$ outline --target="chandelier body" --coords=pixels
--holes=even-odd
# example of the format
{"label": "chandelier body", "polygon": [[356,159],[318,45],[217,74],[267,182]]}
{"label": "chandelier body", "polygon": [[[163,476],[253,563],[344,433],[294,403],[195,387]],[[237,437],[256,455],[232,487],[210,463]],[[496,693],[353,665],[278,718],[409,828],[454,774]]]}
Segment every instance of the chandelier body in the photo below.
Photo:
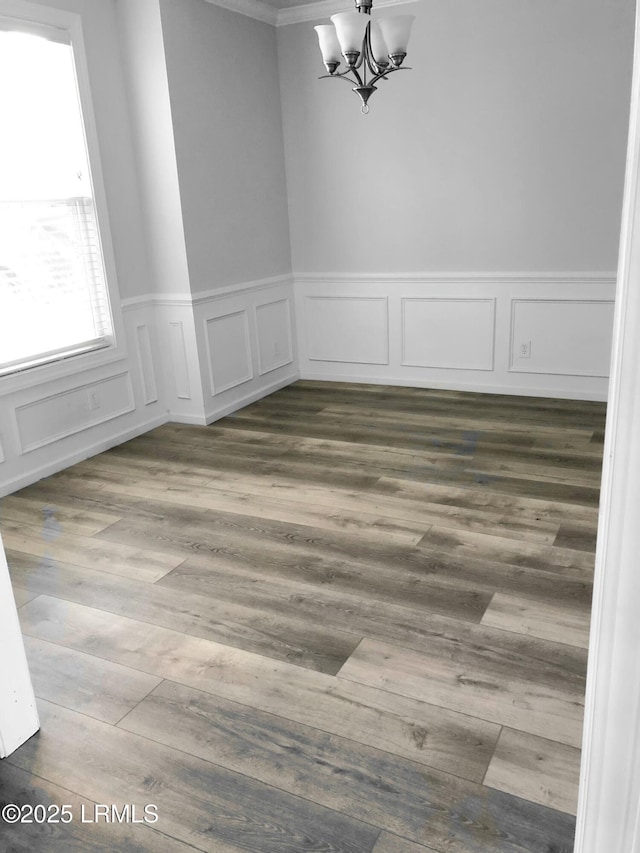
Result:
{"label": "chandelier body", "polygon": [[[378,22],[371,17],[372,0],[356,0],[356,11],[336,14],[331,17],[332,24],[316,26],[324,63],[328,73],[320,78],[331,77],[357,84],[351,88],[361,98],[363,114],[369,112],[368,100],[377,88],[375,84],[397,70],[410,70],[401,66],[406,56],[410,28],[415,16],[403,15],[384,18]],[[337,71],[342,60],[346,65],[345,71]]]}

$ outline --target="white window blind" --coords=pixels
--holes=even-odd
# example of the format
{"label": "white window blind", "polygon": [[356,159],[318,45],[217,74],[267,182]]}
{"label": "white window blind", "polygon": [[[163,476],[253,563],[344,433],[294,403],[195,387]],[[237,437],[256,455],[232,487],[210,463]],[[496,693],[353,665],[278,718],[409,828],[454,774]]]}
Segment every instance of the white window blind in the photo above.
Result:
{"label": "white window blind", "polygon": [[31,34],[4,31],[0,25],[0,115],[3,129],[0,135],[0,375],[110,345],[113,335],[112,322],[71,45],[61,39],[61,31],[52,31],[52,40]]}

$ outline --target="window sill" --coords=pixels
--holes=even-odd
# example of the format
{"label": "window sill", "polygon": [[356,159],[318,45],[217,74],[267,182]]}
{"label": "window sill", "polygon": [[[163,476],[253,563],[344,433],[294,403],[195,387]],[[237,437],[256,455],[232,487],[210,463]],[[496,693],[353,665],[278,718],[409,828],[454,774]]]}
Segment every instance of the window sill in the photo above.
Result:
{"label": "window sill", "polygon": [[0,397],[6,396],[16,392],[46,384],[72,376],[77,376],[89,371],[97,369],[109,364],[125,360],[128,356],[123,346],[111,345],[57,360],[0,376]]}

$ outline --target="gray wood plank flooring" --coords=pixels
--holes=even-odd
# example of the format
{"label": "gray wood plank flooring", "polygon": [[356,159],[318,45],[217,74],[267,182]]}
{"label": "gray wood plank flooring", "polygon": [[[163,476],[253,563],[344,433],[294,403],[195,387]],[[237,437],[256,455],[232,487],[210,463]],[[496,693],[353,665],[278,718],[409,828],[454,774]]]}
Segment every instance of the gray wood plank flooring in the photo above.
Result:
{"label": "gray wood plank flooring", "polygon": [[[572,853],[605,407],[593,402],[533,399],[432,390],[300,381],[208,427],[168,424],[0,500],[0,520],[42,721],[42,731],[0,765],[0,803],[71,804],[75,820],[68,824],[6,824],[0,828],[6,850],[52,853],[99,850],[237,853]],[[81,807],[90,815],[99,804],[157,805],[157,822],[80,822]]]}

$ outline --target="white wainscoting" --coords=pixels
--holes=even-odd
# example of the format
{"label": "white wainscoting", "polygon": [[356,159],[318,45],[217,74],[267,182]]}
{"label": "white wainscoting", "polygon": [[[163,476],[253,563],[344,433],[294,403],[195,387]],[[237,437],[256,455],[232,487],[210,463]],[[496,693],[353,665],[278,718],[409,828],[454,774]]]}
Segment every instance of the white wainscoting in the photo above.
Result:
{"label": "white wainscoting", "polygon": [[285,298],[259,302],[255,306],[255,321],[257,332],[258,373],[261,376],[292,364],[294,359],[293,328],[290,294]]}
{"label": "white wainscoting", "polygon": [[56,442],[69,436],[133,411],[135,407],[129,371],[124,372],[96,381],[92,381],[36,400],[16,408],[15,413],[21,450],[23,454]]}
{"label": "white wainscoting", "polygon": [[238,386],[253,379],[254,375],[251,356],[249,321],[246,308],[209,317],[205,321],[205,338],[207,346],[207,366],[209,371],[211,396],[215,396]]}
{"label": "white wainscoting", "polygon": [[402,365],[406,367],[441,368],[492,371],[494,366],[495,320],[495,298],[476,299],[402,298],[402,339]]}
{"label": "white wainscoting", "polygon": [[385,365],[389,364],[389,331],[388,298],[363,295],[356,296],[308,295],[304,301],[306,346],[308,360],[317,361]]}
{"label": "white wainscoting", "polygon": [[136,342],[138,361],[138,365],[142,382],[142,398],[145,405],[147,406],[158,401],[158,390],[156,372],[151,341],[151,334],[148,322],[140,322],[135,325]]}
{"label": "white wainscoting", "polygon": [[187,352],[186,346],[184,325],[181,320],[173,320],[168,322],[168,328],[171,358],[173,368],[174,388],[176,396],[180,399],[187,400],[191,400],[191,386],[189,375]]}
{"label": "white wainscoting", "polygon": [[299,377],[295,329],[293,321],[293,284],[289,276],[240,285],[193,296],[193,307],[203,368],[204,404],[204,422],[210,423],[294,381]]}
{"label": "white wainscoting", "polygon": [[25,371],[22,387],[19,374],[8,377],[9,382],[0,385],[0,441],[4,449],[4,461],[0,468],[0,496],[11,493],[44,477],[149,430],[168,419],[167,407],[156,370],[159,359],[158,346],[154,331],[153,309],[144,299],[124,306],[122,338],[115,358],[108,357],[97,367],[94,360],[78,356],[63,363],[59,374],[52,377],[50,369],[39,382],[37,371]]}
{"label": "white wainscoting", "polygon": [[294,381],[299,377],[295,328],[293,320],[293,283],[288,275],[230,286],[193,295],[172,294],[140,298],[136,304],[144,301],[154,313],[161,357],[161,384],[165,392],[168,420],[197,424],[208,424]]}
{"label": "white wainscoting", "polygon": [[512,304],[512,342],[510,370],[517,372],[551,374],[573,376],[607,377],[609,373],[613,328],[614,300],[581,300],[575,299],[553,300],[513,299]]}
{"label": "white wainscoting", "polygon": [[342,275],[300,274],[295,279],[296,318],[298,334],[300,375],[304,378],[442,388],[523,395],[605,400],[607,393],[616,275],[577,273],[507,274],[469,274],[379,275]]}
{"label": "white wainscoting", "polygon": [[293,320],[293,285],[290,277],[277,277],[192,295],[143,295],[122,302],[123,334],[118,351],[100,365],[80,357],[61,366],[60,375],[40,382],[32,371],[26,372],[24,382],[12,375],[0,388],[0,497],[171,420],[205,425],[298,379],[296,335]]}

